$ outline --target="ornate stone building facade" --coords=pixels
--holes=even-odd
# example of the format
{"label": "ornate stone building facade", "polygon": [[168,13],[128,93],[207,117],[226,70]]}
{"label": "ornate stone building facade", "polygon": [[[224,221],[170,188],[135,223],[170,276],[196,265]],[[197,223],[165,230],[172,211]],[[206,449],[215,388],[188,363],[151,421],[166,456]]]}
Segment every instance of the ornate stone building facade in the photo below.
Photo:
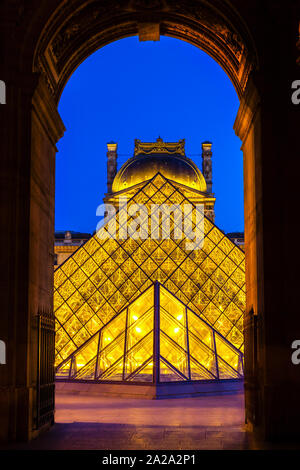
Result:
{"label": "ornate stone building facade", "polygon": [[88,240],[92,235],[88,233],[83,233],[71,231],[55,231],[54,254],[54,268],[56,268],[66,260],[73,253],[78,249],[78,247]]}

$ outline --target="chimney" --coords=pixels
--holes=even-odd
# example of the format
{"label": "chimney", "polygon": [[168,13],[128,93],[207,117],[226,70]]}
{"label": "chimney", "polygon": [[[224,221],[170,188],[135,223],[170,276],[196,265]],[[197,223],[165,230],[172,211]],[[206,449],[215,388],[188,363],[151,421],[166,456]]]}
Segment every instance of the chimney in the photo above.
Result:
{"label": "chimney", "polygon": [[117,172],[117,143],[112,142],[108,142],[110,143],[107,143],[107,193],[110,194],[112,193],[112,184]]}
{"label": "chimney", "polygon": [[202,143],[202,172],[207,184],[207,191],[208,193],[212,193],[212,150],[211,152],[212,143],[208,141],[206,141]]}

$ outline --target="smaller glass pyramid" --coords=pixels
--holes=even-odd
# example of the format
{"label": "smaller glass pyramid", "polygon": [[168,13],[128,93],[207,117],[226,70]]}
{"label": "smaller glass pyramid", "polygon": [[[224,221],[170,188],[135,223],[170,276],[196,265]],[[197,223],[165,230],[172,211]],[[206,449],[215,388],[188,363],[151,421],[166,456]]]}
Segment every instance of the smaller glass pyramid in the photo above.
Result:
{"label": "smaller glass pyramid", "polygon": [[111,320],[60,364],[56,371],[56,379],[61,380],[75,380],[101,382],[105,381],[161,383],[165,382],[234,379],[239,379],[243,377],[243,354],[211,326],[190,309],[157,281]]}

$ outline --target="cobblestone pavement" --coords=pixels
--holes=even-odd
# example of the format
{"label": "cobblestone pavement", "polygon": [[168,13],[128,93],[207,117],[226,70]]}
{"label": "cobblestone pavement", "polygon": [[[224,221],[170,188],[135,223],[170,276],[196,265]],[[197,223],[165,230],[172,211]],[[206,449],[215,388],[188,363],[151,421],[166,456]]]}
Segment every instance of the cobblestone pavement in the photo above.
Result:
{"label": "cobblestone pavement", "polygon": [[244,411],[243,394],[174,399],[152,400],[125,398],[111,398],[88,395],[62,394],[56,394],[56,424],[47,432],[39,438],[27,444],[18,444],[18,449],[104,449],[108,450],[121,449],[150,449],[154,450],[165,449],[246,449],[252,447],[244,427]]}

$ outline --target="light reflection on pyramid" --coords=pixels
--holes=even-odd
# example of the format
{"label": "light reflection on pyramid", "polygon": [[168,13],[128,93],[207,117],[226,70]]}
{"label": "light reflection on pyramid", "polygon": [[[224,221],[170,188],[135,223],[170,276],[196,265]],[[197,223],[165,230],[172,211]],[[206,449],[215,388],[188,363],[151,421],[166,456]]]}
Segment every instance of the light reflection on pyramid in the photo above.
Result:
{"label": "light reflection on pyramid", "polygon": [[56,377],[60,379],[92,381],[145,382],[159,383],[168,382],[209,380],[240,379],[243,375],[243,354],[196,314],[162,286],[156,282],[118,314],[83,345],[79,348],[57,368]]}
{"label": "light reflection on pyramid", "polygon": [[[55,271],[54,288],[54,308],[56,320],[56,366],[60,363],[91,337],[114,316],[143,292],[154,282],[158,281],[186,305],[210,324],[235,347],[242,350],[243,346],[243,312],[245,308],[245,254],[220,231],[209,219],[204,217],[204,246],[197,250],[187,250],[185,240],[172,238],[122,239],[109,238],[101,241],[96,234],[82,246]],[[196,209],[192,202],[193,191],[187,189],[184,193],[170,181],[158,173],[153,179],[145,183],[128,202],[128,208],[131,204],[142,203],[147,208],[154,204],[190,204],[194,212]],[[116,225],[120,228],[119,222],[123,220],[122,207],[116,214]],[[162,233],[161,220],[157,218],[157,230]],[[173,223],[176,227],[176,219]]]}

